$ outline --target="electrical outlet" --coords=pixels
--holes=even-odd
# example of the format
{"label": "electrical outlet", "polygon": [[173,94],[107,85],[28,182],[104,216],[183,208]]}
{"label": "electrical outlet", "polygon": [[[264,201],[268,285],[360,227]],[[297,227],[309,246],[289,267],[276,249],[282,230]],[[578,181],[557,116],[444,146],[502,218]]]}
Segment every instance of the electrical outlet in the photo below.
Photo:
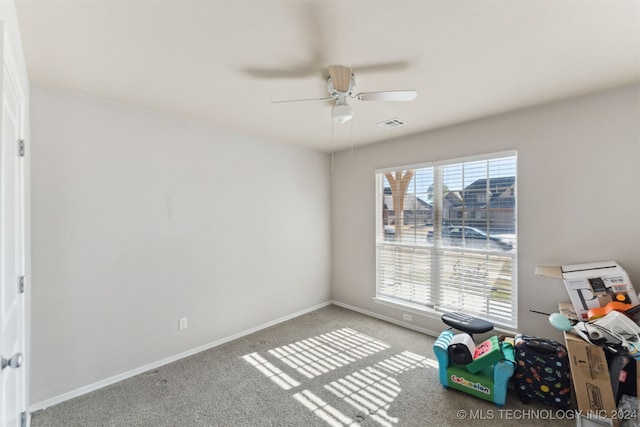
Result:
{"label": "electrical outlet", "polygon": [[412,321],[412,315],[408,314],[403,314],[403,319],[408,321]]}
{"label": "electrical outlet", "polygon": [[187,321],[187,317],[183,317],[179,319],[179,330],[181,330],[186,329],[188,325]]}

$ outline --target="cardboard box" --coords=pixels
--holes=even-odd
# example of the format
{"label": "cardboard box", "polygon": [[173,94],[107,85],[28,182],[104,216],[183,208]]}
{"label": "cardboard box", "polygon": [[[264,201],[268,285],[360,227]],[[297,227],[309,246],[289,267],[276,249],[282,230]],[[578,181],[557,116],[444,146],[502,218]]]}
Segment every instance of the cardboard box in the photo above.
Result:
{"label": "cardboard box", "polygon": [[[592,420],[602,422],[606,425],[619,426],[620,411],[618,413],[610,376],[610,372],[605,351],[602,347],[596,346],[586,341],[570,331],[565,333],[565,342],[569,356],[571,373],[574,391],[574,397],[580,417],[586,420]],[[640,362],[635,361],[636,365],[635,390],[637,396],[640,391]],[[561,310],[572,307],[568,302],[560,304]],[[626,378],[625,381],[633,381],[633,378]]]}
{"label": "cardboard box", "polygon": [[558,278],[563,280],[576,314],[579,320],[587,320],[588,309],[602,307],[613,301],[619,301],[629,303],[633,305],[638,304],[638,296],[626,272],[614,261],[558,266],[537,266],[535,274],[544,277]]}

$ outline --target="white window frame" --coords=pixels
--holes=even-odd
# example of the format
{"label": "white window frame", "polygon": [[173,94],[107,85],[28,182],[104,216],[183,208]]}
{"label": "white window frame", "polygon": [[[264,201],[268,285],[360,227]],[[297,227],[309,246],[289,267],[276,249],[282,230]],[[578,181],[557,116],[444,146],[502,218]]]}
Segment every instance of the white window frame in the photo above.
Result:
{"label": "white window frame", "polygon": [[[413,312],[440,314],[444,312],[458,310],[490,320],[498,325],[511,329],[517,328],[518,309],[517,298],[517,276],[517,151],[505,151],[469,157],[379,169],[375,170],[375,182],[376,204],[375,210],[376,280],[376,301],[385,304],[389,304]],[[499,252],[489,249],[475,249],[443,247],[435,243],[431,247],[416,239],[415,243],[388,241],[385,236],[382,211],[384,182],[384,173],[391,172],[431,168],[442,171],[443,167],[464,163],[495,160],[514,157],[515,177],[515,197],[514,218],[515,248],[507,252]],[[495,265],[507,265],[510,272],[510,316],[506,314],[506,301],[494,296],[486,296],[487,307],[500,303],[504,305],[497,311],[488,308],[484,310],[474,310],[469,307],[452,305],[450,301],[445,303],[442,296],[448,286],[441,283],[453,283],[453,276],[441,277],[448,261],[451,267],[452,255],[464,260],[467,253],[467,261],[474,257],[484,257],[487,270],[495,272]],[[389,286],[381,284],[381,268],[388,268],[389,262],[381,260],[390,253],[383,248],[393,248],[397,251],[412,252],[411,258],[416,265],[423,263],[430,264],[427,273],[429,285],[408,283],[402,279],[396,285],[404,289],[397,292],[399,296],[389,295]],[[444,220],[442,205],[442,182],[438,179],[439,173],[434,172],[433,223],[439,221],[441,227]],[[492,295],[488,289],[499,281],[486,272],[487,282],[482,284],[482,279],[460,279],[460,281],[473,282],[471,286],[472,290],[483,288],[486,295]],[[464,286],[459,286],[458,292],[462,295]],[[419,276],[411,270],[410,277]],[[419,297],[407,297],[411,292]],[[407,262],[399,261],[403,268]],[[505,275],[499,279],[503,284]],[[392,273],[399,277],[405,274]],[[504,266],[499,273],[503,274]]]}

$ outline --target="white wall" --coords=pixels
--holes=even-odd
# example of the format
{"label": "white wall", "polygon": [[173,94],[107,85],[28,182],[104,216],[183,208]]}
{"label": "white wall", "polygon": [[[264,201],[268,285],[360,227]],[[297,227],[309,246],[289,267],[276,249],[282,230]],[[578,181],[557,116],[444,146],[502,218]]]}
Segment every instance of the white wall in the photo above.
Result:
{"label": "white wall", "polygon": [[[332,181],[332,299],[359,309],[402,321],[402,310],[376,304],[371,298],[375,295],[374,196],[374,169],[516,149],[518,153],[518,254],[519,330],[558,339],[562,336],[550,327],[545,316],[529,313],[530,309],[551,312],[557,310],[557,302],[569,299],[562,281],[533,276],[537,264],[556,265],[596,261],[615,260],[628,272],[636,289],[640,291],[640,86],[636,85],[506,114],[396,140],[389,141],[335,154]],[[440,331],[443,327],[438,315],[426,316],[413,315],[413,325],[431,331]]]}
{"label": "white wall", "polygon": [[[32,88],[33,306],[32,340],[33,354],[31,402],[35,404],[137,368],[216,341],[329,301],[330,241],[330,161],[328,155],[128,107],[36,86]],[[178,331],[178,318],[188,316],[188,329]]]}

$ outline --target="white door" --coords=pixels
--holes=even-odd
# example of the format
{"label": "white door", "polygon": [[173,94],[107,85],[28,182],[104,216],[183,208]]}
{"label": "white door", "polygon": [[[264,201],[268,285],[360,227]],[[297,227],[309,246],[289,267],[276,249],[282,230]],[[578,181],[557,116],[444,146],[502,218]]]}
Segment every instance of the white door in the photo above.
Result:
{"label": "white door", "polygon": [[[22,425],[22,413],[26,411],[26,379],[24,362],[25,328],[25,296],[21,289],[21,279],[25,273],[24,165],[20,152],[22,104],[22,93],[18,85],[5,39],[3,44],[2,79],[2,105],[0,141],[0,324],[0,354],[2,370],[0,372],[0,426],[14,427]],[[0,35],[4,28],[0,24]]]}

